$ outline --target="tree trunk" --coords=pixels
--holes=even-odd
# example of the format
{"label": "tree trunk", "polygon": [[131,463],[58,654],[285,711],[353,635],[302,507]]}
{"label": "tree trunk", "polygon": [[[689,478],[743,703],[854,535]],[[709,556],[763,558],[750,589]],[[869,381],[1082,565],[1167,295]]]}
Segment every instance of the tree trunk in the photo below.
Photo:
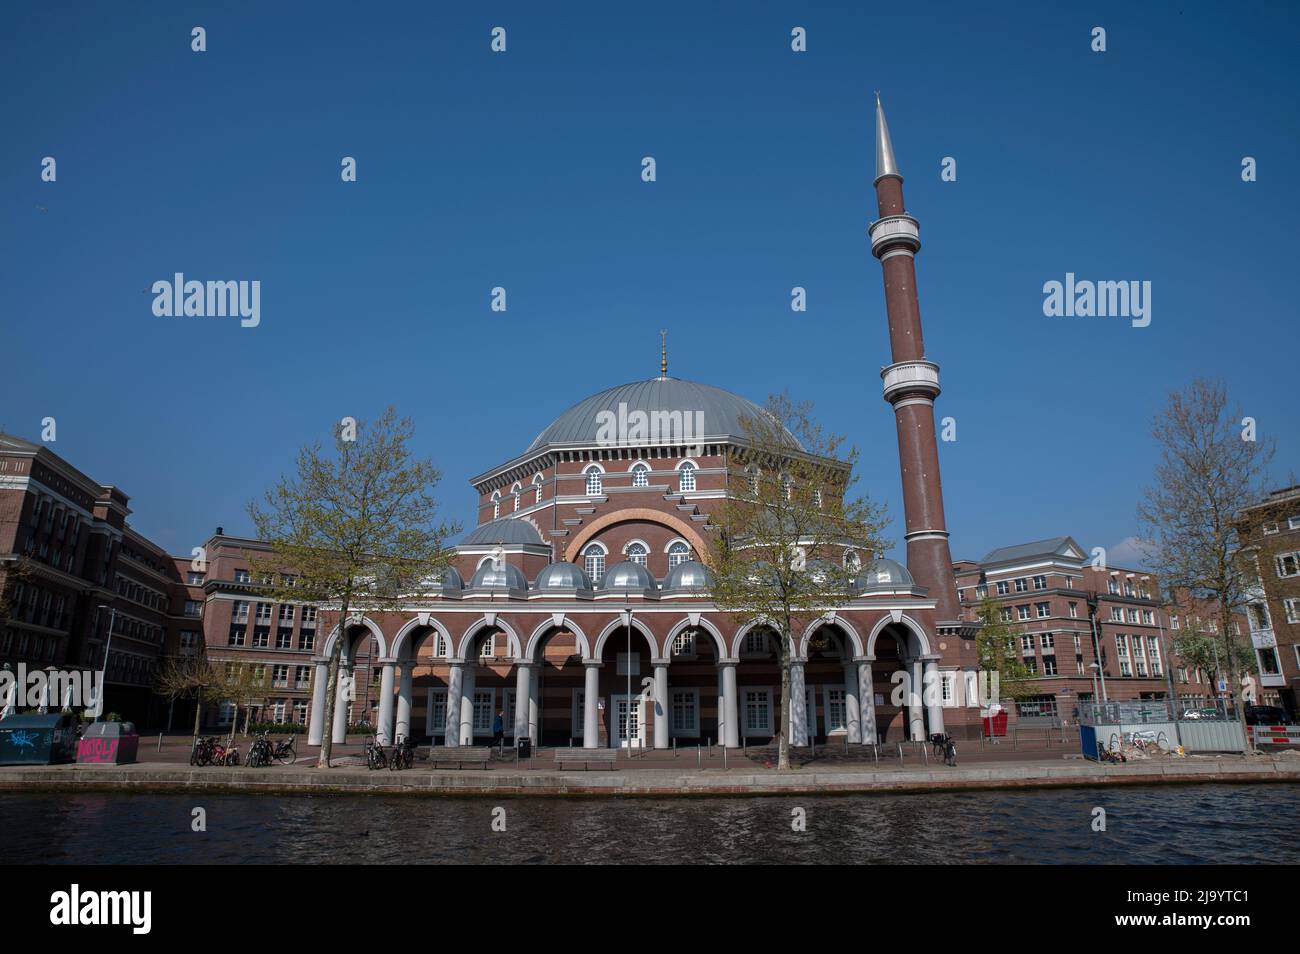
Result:
{"label": "tree trunk", "polygon": [[202,696],[200,692],[195,698],[196,704],[192,743],[196,743],[200,733],[201,725],[202,701]]}
{"label": "tree trunk", "polygon": [[1220,599],[1220,627],[1225,644],[1227,678],[1240,727],[1244,753],[1252,752],[1241,691],[1240,679],[1237,672],[1233,654],[1231,622],[1230,613],[1224,609],[1222,599]]}
{"label": "tree trunk", "polygon": [[231,725],[228,737],[228,746],[233,747],[235,734],[238,727],[238,723],[239,703],[235,702]]}
{"label": "tree trunk", "polygon": [[790,684],[791,680],[790,667],[791,656],[788,636],[782,634],[781,641],[780,669],[781,673],[781,701],[779,709],[778,744],[778,771],[788,771],[790,766],[788,730],[790,715]]}
{"label": "tree trunk", "polygon": [[346,638],[346,620],[349,607],[346,599],[341,606],[339,621],[339,635],[330,654],[329,660],[325,701],[325,711],[322,722],[323,726],[320,751],[318,761],[318,768],[330,768],[335,703],[343,643]]}

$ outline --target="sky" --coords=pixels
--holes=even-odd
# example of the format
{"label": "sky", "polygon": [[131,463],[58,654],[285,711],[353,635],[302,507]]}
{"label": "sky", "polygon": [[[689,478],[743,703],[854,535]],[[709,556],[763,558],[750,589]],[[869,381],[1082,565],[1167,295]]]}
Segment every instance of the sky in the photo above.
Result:
{"label": "sky", "polygon": [[[444,472],[438,495],[449,519],[474,524],[473,476],[516,456],[561,411],[603,388],[658,375],[660,329],[668,330],[669,374],[726,388],[759,402],[785,390],[861,451],[859,487],[888,506],[901,553],[902,508],[893,413],[881,397],[880,368],[890,362],[881,270],[866,239],[874,205],[873,90],[883,97],[910,213],[921,221],[918,280],[927,354],[943,371],[936,415],[955,419],[957,440],[940,444],[953,557],[977,559],[994,547],[1066,534],[1122,563],[1157,456],[1149,428],[1169,392],[1202,375],[1223,380],[1233,402],[1278,444],[1275,484],[1300,471],[1295,275],[1300,6],[1274,3],[904,4],[169,3],[4,5],[0,12],[0,71],[5,103],[0,152],[0,429],[37,441],[45,417],[56,419],[54,451],[93,478],[131,495],[134,527],[173,552],[187,554],[215,529],[251,533],[245,505],[292,468],[298,447],[328,438],[340,417],[373,418],[390,404],[416,422],[416,448]],[[261,281],[260,321],[154,316],[152,286],[178,272],[192,279]],[[1077,278],[1151,282],[1151,322],[1043,315],[1044,284]],[[806,288],[807,312],[791,311],[792,287]],[[356,182],[341,181],[342,157],[356,158]],[[506,312],[490,310],[492,288],[506,288]],[[1257,181],[1242,182],[1242,157],[1255,158]],[[206,52],[191,50],[192,27],[206,29]],[[641,181],[644,156],[656,159],[656,182]],[[806,29],[807,51],[791,50],[793,28]],[[505,28],[506,51],[491,51],[493,28]],[[41,181],[45,156],[56,159],[56,181]],[[956,159],[956,181],[941,180],[944,157]],[[1106,51],[1091,50],[1096,26],[1106,29]]]}

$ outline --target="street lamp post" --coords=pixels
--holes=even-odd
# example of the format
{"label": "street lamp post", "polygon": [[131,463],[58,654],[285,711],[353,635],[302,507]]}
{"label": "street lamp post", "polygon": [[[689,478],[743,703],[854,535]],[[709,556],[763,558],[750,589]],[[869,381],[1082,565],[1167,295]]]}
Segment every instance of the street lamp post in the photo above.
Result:
{"label": "street lamp post", "polygon": [[105,604],[97,605],[97,610],[110,609],[110,619],[104,657],[100,671],[100,676],[96,702],[96,712],[95,721],[99,722],[104,712],[103,697],[106,692],[106,671],[110,653],[116,612],[115,606],[111,607]]}

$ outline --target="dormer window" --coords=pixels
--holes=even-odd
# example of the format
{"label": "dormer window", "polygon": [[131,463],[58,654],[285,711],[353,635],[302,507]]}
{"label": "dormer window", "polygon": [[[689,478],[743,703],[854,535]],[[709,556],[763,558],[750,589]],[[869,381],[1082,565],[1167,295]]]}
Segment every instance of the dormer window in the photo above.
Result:
{"label": "dormer window", "polygon": [[586,492],[587,496],[598,496],[602,494],[603,483],[602,482],[602,473],[599,467],[592,465],[585,471],[586,479]]}
{"label": "dormer window", "polygon": [[648,486],[648,479],[649,469],[647,465],[643,463],[638,463],[632,466],[632,487],[643,488]]}

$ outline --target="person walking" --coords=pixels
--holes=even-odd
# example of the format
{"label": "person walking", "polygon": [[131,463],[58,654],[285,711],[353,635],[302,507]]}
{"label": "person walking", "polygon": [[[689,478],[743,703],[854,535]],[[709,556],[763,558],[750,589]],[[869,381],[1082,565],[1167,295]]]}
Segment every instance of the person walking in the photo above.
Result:
{"label": "person walking", "polygon": [[503,744],[504,738],[504,711],[501,710],[497,712],[492,724],[493,734],[491,745],[495,746],[499,744]]}

